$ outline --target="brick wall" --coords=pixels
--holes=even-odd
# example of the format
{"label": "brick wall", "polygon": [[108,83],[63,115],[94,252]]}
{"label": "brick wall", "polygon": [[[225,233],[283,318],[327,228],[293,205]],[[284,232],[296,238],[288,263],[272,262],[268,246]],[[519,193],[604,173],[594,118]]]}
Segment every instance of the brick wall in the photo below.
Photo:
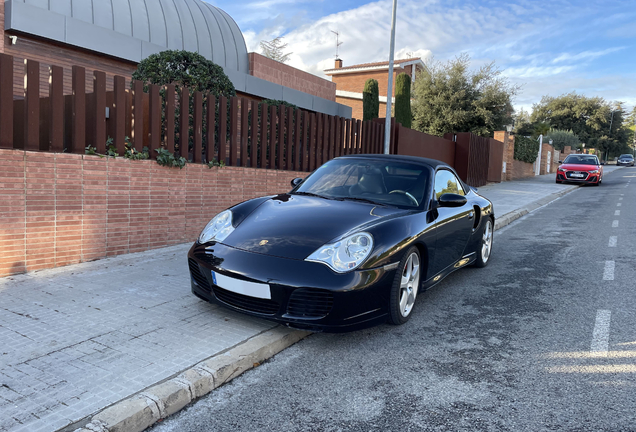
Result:
{"label": "brick wall", "polygon": [[535,175],[534,169],[534,165],[529,163],[513,160],[513,162],[510,171],[510,180],[514,180],[532,177]]}
{"label": "brick wall", "polygon": [[[14,56],[14,94],[20,97],[24,96],[24,58],[40,62],[40,92],[42,96],[48,96],[49,88],[49,65],[62,66],[64,69],[64,94],[72,94],[72,66],[74,65],[86,68],[86,88],[88,92],[92,92],[93,86],[93,70],[104,71],[107,77],[106,83],[108,92],[113,89],[113,75],[120,75],[127,78],[127,84],[130,82],[129,78],[136,69],[136,63],[120,60],[103,55],[54,43],[50,41],[39,39],[20,34],[16,45],[5,44],[4,53]],[[8,42],[8,37],[5,32],[5,42]]]}
{"label": "brick wall", "polygon": [[[387,96],[388,76],[388,70],[379,70],[381,71],[361,72],[346,74],[337,74],[332,76],[332,80],[337,86],[338,90],[362,93],[364,89],[365,82],[369,79],[374,79],[378,80],[379,96]],[[393,90],[392,94],[394,97],[395,83],[395,77],[404,70],[400,69],[395,69],[393,76]]]}
{"label": "brick wall", "polygon": [[254,76],[265,80],[332,101],[336,100],[335,95],[336,85],[332,82],[274,60],[268,58],[257,53],[249,53],[250,74]]}
{"label": "brick wall", "polygon": [[0,277],[18,273],[82,262],[132,252],[136,252],[193,241],[211,217],[229,206],[254,197],[284,192],[291,190],[290,179],[304,176],[308,173],[231,167],[209,169],[206,165],[189,164],[182,170],[161,167],[154,161],[132,161],[121,158],[116,159],[85,155],[40,153],[15,150],[0,150],[0,199],[4,204],[0,209]]}
{"label": "brick wall", "polygon": [[550,169],[549,173],[551,174],[555,174],[555,170],[553,168],[553,163],[552,158],[554,155],[554,147],[549,144],[543,143],[542,148],[541,154],[540,171],[540,175],[548,174],[548,169],[547,171],[548,163],[548,153],[550,156]]}

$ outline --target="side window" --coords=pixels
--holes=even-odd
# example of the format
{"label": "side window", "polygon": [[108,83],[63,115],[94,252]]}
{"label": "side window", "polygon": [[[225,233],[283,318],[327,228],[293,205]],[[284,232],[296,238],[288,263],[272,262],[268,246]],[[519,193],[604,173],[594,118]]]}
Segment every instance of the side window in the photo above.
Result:
{"label": "side window", "polygon": [[461,195],[466,195],[461,185],[461,183],[453,173],[447,170],[439,170],[435,176],[435,196],[438,200],[440,196],[446,193],[453,193]]}

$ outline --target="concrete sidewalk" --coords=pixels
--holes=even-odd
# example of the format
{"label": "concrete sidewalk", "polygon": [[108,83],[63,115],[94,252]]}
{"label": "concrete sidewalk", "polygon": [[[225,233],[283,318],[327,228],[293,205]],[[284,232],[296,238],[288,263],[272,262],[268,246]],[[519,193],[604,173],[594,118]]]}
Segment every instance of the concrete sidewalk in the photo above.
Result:
{"label": "concrete sidewalk", "polygon": [[[186,254],[190,244],[171,247],[0,279],[0,432],[74,430],[89,424],[90,430],[141,430],[305,336],[305,332],[289,330],[267,321],[247,317],[199,300],[191,294]],[[554,174],[531,179],[495,184],[479,188],[479,192],[494,202],[499,227],[578,187],[554,184]],[[614,169],[606,167],[607,175]]]}

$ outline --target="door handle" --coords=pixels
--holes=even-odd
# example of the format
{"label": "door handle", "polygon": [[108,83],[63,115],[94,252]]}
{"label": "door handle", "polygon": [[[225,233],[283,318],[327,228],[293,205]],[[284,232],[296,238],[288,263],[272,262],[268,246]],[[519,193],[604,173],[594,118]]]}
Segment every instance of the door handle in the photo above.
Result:
{"label": "door handle", "polygon": [[473,219],[474,215],[474,211],[471,211],[468,216],[468,219]]}

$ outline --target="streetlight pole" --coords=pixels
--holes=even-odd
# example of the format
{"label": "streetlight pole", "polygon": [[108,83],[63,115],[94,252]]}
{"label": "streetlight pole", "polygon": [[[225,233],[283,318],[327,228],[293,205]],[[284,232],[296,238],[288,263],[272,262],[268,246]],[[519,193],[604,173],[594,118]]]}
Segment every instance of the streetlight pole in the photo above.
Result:
{"label": "streetlight pole", "polygon": [[390,47],[389,64],[386,111],[385,128],[384,154],[389,154],[390,150],[391,115],[392,96],[393,84],[393,72],[394,60],[393,62],[395,43],[395,28],[396,18],[397,0],[393,0],[393,2],[391,32]]}

